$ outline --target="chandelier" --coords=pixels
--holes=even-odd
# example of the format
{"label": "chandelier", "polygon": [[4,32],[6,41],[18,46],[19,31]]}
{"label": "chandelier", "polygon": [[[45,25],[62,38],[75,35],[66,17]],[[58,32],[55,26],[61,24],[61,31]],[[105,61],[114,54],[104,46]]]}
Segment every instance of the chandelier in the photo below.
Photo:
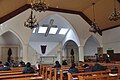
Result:
{"label": "chandelier", "polygon": [[96,22],[95,17],[95,6],[94,8],[95,3],[92,3],[93,9],[93,20],[91,24],[91,28],[90,26],[89,31],[94,33],[99,32],[97,33],[101,34],[101,31]]}
{"label": "chandelier", "polygon": [[29,1],[31,2],[31,10],[30,17],[24,22],[24,26],[28,28],[32,29],[36,27],[39,27],[39,23],[38,25],[37,20],[36,18],[34,14],[33,16],[33,10],[41,12],[41,11],[45,11],[49,8],[48,7],[45,3],[44,0],[33,0]]}
{"label": "chandelier", "polygon": [[39,27],[39,24],[37,23],[37,19],[36,19],[34,14],[33,16],[33,11],[32,9],[29,17],[24,23],[24,26],[28,28],[32,29],[36,27]]}
{"label": "chandelier", "polygon": [[116,0],[114,0],[114,8],[112,13],[110,14],[109,19],[111,21],[116,21],[120,19],[120,11],[117,10],[116,5]]}
{"label": "chandelier", "polygon": [[48,7],[44,1],[45,0],[32,0],[31,5],[31,7],[33,10],[41,12],[41,11],[45,11],[49,8]]}

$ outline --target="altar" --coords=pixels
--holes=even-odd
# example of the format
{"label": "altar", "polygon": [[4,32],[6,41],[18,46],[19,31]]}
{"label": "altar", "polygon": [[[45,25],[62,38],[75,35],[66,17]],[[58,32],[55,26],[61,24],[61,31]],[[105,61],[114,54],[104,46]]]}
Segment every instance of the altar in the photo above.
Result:
{"label": "altar", "polygon": [[54,64],[54,63],[57,58],[56,56],[50,56],[52,55],[48,56],[40,56],[39,62],[42,64]]}

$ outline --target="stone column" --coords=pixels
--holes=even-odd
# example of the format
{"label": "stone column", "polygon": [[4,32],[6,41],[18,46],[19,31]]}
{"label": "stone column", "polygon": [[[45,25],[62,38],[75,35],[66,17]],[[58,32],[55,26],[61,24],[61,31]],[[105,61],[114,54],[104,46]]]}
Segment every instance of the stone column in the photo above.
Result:
{"label": "stone column", "polygon": [[81,45],[77,48],[79,48],[79,61],[84,61],[84,46]]}
{"label": "stone column", "polygon": [[28,62],[28,56],[29,58],[28,51],[28,44],[24,44],[23,47],[23,55],[22,59],[24,62]]}

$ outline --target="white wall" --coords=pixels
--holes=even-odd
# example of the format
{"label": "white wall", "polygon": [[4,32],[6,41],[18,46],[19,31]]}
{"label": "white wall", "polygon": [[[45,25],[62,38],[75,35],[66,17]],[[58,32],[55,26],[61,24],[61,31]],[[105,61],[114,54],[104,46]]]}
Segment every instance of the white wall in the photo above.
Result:
{"label": "white wall", "polygon": [[67,40],[73,40],[79,47],[80,43],[79,38],[78,37],[76,33],[75,35],[75,32],[71,29],[70,29],[67,34],[65,38],[62,43],[64,47],[65,42],[69,41]]}
{"label": "white wall", "polygon": [[11,32],[9,31],[0,36],[0,44],[5,45],[5,44],[8,45],[21,45],[21,44],[20,40]]}
{"label": "white wall", "polygon": [[[60,55],[59,50],[60,46],[59,48],[60,44],[57,42],[31,42],[29,43],[31,47],[35,50],[37,54],[35,54],[39,56],[35,57],[39,60],[41,60],[41,58],[39,57],[48,56],[46,58],[42,58],[42,63],[45,64],[53,64],[56,60],[60,61]],[[41,49],[40,45],[41,46],[42,45],[47,45],[46,49],[46,53],[44,54],[42,54]],[[51,57],[50,59],[50,56],[56,57],[53,61],[53,58]],[[31,52],[30,51],[30,53],[31,53]],[[32,57],[32,56],[31,55],[31,57]]]}
{"label": "white wall", "polygon": [[35,65],[37,61],[37,56],[38,56],[35,50],[30,46],[28,46],[28,53],[29,57],[28,58],[28,62],[31,62],[32,65]]}
{"label": "white wall", "polygon": [[[31,47],[35,49],[37,53],[38,53],[42,56],[49,55],[55,55],[57,52],[57,50],[53,50],[57,48],[55,47],[57,47],[59,43],[57,42],[31,42],[29,43]],[[41,51],[41,47],[40,46],[42,45],[47,45],[46,49],[46,53],[43,55]]]}
{"label": "white wall", "polygon": [[100,46],[99,42],[95,39],[96,38],[92,36],[90,37],[89,37],[84,46],[84,56],[95,56],[95,53],[97,53],[97,47],[101,47]]}
{"label": "white wall", "polygon": [[115,53],[120,53],[120,27],[118,27],[116,28],[104,31],[103,32],[103,48],[105,54],[106,52],[106,50],[109,49],[113,49]]}
{"label": "white wall", "polygon": [[[5,33],[0,36],[0,59],[2,59],[1,55],[5,54],[2,52],[3,51],[3,47],[4,49],[10,48],[13,49],[12,52],[15,52],[12,56],[14,56],[15,57],[15,54],[17,55],[17,57],[20,57],[20,51],[21,51],[21,48],[20,47],[23,47],[21,46],[22,44],[21,44],[20,40],[12,32],[9,31]],[[4,56],[7,56],[7,55],[4,55]],[[17,59],[20,60],[20,58]],[[8,52],[6,51],[6,52]],[[15,58],[14,59],[15,60]],[[16,50],[17,50],[17,51]],[[15,51],[16,51],[16,52]]]}
{"label": "white wall", "polygon": [[[67,34],[65,38],[62,43],[63,48],[64,48],[65,47],[65,43],[70,40],[74,41],[77,45],[78,47],[80,44],[80,42],[78,38],[77,34],[75,34],[75,32],[71,29],[70,29]],[[66,54],[64,50],[64,49],[62,49],[63,51],[61,52],[63,52],[62,56],[66,56]]]}

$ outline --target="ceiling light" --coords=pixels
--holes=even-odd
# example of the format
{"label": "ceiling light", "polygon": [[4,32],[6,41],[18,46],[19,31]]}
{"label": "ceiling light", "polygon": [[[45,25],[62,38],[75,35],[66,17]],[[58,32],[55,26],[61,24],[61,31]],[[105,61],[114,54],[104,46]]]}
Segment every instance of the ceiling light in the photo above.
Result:
{"label": "ceiling light", "polygon": [[116,4],[116,0],[114,0],[114,7],[113,11],[108,18],[109,18],[110,21],[115,21],[120,20],[120,11],[118,9],[117,11]]}
{"label": "ceiling light", "polygon": [[51,28],[49,32],[49,34],[56,34],[56,33],[58,29],[59,28]]}
{"label": "ceiling light", "polygon": [[41,12],[41,11],[45,11],[49,8],[48,7],[45,2],[44,0],[32,0],[31,5],[33,10]]}
{"label": "ceiling light", "polygon": [[97,31],[101,36],[102,34],[102,32],[98,26],[98,24],[96,22],[95,16],[96,18],[95,13],[95,3],[92,3],[93,13],[93,20],[91,24],[91,27],[89,29],[90,32],[96,33]]}
{"label": "ceiling light", "polygon": [[65,34],[67,33],[68,29],[66,28],[62,28],[59,33],[60,34],[66,35]]}
{"label": "ceiling light", "polygon": [[32,33],[35,33],[36,29],[37,28],[34,28]]}
{"label": "ceiling light", "polygon": [[35,16],[34,14],[33,16],[33,11],[32,9],[29,17],[24,23],[24,26],[31,29],[38,27],[39,27],[39,23],[38,25],[37,20]]}
{"label": "ceiling light", "polygon": [[31,13],[29,18],[24,22],[24,26],[28,28],[32,29],[36,27],[39,27],[39,23],[38,25],[37,20],[36,18],[34,14],[33,16],[33,10],[41,12],[41,11],[45,11],[49,8],[48,7],[45,3],[44,0],[30,0],[31,4]]}
{"label": "ceiling light", "polygon": [[39,27],[38,33],[46,33],[47,27]]}

